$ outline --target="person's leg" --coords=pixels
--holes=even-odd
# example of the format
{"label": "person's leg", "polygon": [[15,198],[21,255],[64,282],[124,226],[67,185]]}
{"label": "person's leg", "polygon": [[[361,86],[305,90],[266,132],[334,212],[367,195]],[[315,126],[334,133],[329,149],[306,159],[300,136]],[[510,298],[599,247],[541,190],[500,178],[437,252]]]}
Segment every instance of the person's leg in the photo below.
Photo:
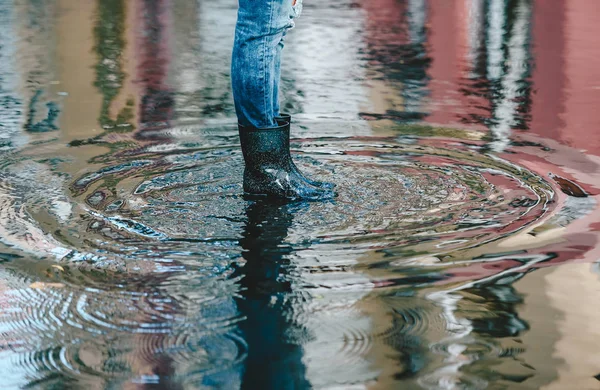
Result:
{"label": "person's leg", "polygon": [[274,111],[278,91],[279,63],[281,50],[280,45],[286,30],[294,26],[290,16],[290,0],[239,0],[239,7],[232,61],[232,84],[235,107],[239,123],[244,126],[250,126],[260,129],[278,127],[274,118],[280,113]]}
{"label": "person's leg", "polygon": [[292,0],[239,0],[239,8],[232,62],[232,84],[242,150],[245,162],[244,179],[244,190],[247,194],[272,196],[293,199],[321,199],[330,198],[335,195],[332,191],[311,185],[294,166],[289,149],[289,123],[281,124],[277,122],[278,111],[277,98],[280,67],[279,63],[282,40],[287,29],[293,27],[293,13]]}
{"label": "person's leg", "polygon": [[279,88],[281,78],[281,65],[282,53],[284,46],[285,32],[276,48],[276,51],[274,65],[274,77],[273,100],[273,112],[277,118],[280,114]]}

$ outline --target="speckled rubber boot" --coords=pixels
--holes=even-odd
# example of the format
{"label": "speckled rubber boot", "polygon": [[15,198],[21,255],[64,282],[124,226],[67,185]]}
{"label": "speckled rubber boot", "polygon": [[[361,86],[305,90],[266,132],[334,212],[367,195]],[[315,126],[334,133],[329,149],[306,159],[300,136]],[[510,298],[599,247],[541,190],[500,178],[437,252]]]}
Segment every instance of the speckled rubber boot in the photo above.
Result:
{"label": "speckled rubber boot", "polygon": [[[292,160],[292,168],[295,173],[300,176],[310,185],[320,188],[328,189],[332,189],[336,186],[333,183],[316,181],[305,176],[299,169]],[[287,125],[286,134],[288,146],[289,150],[290,137],[291,115],[287,114],[280,114],[279,116],[275,117],[275,119],[279,125]]]}
{"label": "speckled rubber boot", "polygon": [[335,193],[329,189],[316,187],[307,183],[305,179],[294,170],[289,150],[289,122],[271,129],[258,129],[239,125],[239,136],[245,163],[244,178],[243,186],[245,194],[290,199],[321,200],[335,198]]}

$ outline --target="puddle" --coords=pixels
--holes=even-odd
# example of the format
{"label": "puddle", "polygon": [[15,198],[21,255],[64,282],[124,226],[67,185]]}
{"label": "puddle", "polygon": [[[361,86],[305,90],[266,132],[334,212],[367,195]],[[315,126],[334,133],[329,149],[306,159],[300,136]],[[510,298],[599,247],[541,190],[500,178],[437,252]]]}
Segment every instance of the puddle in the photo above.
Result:
{"label": "puddle", "polygon": [[[74,4],[59,0],[0,2],[0,180],[0,367],[6,388],[132,388],[155,385],[161,388],[480,388],[561,386],[570,371],[569,381],[590,387],[598,372],[568,370],[578,353],[567,346],[579,321],[591,327],[592,318],[561,297],[567,284],[582,298],[597,291],[598,198],[600,139],[590,130],[584,138],[578,129],[599,124],[595,112],[580,112],[577,101],[600,101],[597,89],[578,89],[577,68],[593,81],[593,70],[582,64],[595,58],[575,20],[586,13],[585,5],[547,4],[533,8],[529,1],[478,1],[450,4],[422,0],[308,3],[287,43],[282,88],[282,106],[294,115],[292,149],[302,171],[337,184],[338,197],[331,201],[287,203],[245,200],[242,193],[242,163],[229,84],[228,66],[236,11],[234,0],[188,2],[100,0]],[[543,61],[555,47],[537,28],[546,24],[561,25],[561,63]],[[555,78],[562,88],[549,86]]]}

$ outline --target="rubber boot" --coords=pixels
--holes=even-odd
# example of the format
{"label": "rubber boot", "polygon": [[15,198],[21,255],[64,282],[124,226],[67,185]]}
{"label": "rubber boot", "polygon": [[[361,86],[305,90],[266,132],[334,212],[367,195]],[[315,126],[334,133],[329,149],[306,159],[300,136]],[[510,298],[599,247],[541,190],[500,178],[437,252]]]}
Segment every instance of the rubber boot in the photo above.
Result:
{"label": "rubber boot", "polygon": [[238,125],[241,145],[245,163],[243,187],[246,194],[289,199],[323,200],[335,197],[335,193],[329,189],[316,187],[309,184],[294,170],[289,148],[289,123],[286,123],[276,128],[268,129],[259,129]]}
{"label": "rubber boot", "polygon": [[[292,168],[295,173],[303,178],[308,184],[319,188],[332,189],[336,186],[332,183],[328,182],[323,182],[311,179],[305,176],[299,169],[292,160]],[[288,147],[289,149],[290,137],[291,115],[287,114],[281,114],[274,118],[279,125],[283,125],[287,124],[286,134],[287,138]]]}

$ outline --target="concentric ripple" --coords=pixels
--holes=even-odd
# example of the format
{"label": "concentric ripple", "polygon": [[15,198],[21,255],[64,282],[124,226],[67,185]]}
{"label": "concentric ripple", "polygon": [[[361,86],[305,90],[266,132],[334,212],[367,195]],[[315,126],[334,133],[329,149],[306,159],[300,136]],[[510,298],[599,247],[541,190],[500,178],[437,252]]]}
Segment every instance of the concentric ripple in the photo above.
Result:
{"label": "concentric ripple", "polygon": [[[4,294],[12,298],[6,303],[0,321],[2,332],[0,360],[10,359],[13,366],[35,378],[40,385],[49,385],[72,379],[98,384],[97,380],[102,378],[112,384],[132,377],[151,382],[153,377],[161,373],[169,362],[190,362],[184,367],[178,367],[171,375],[185,377],[194,372],[218,372],[237,365],[245,356],[246,344],[235,332],[235,325],[240,319],[230,293],[219,292],[219,288],[227,288],[227,283],[220,283],[221,286],[188,286],[189,290],[168,291],[168,281],[158,288],[156,279],[143,284],[123,286],[120,291],[104,281],[95,280],[97,288],[62,282],[32,280],[23,274],[10,272],[1,276],[10,283]],[[13,382],[2,382],[8,386],[22,386],[22,376],[16,374]]]}
{"label": "concentric ripple", "polygon": [[[309,204],[292,213],[294,222],[287,240],[308,245],[332,245],[361,251],[379,249],[392,256],[401,256],[406,253],[424,253],[446,259],[452,253],[513,234],[543,217],[551,207],[554,192],[550,184],[540,176],[510,162],[486,153],[477,144],[438,139],[353,137],[342,139],[305,139],[302,145],[302,154],[295,154],[298,165],[310,175],[336,182],[339,196],[333,201]],[[241,181],[242,163],[241,156],[237,147],[225,145],[219,148],[199,151],[187,150],[177,153],[171,147],[165,155],[150,149],[145,154],[152,151],[154,163],[143,166],[138,164],[130,176],[120,177],[120,170],[104,168],[96,173],[88,173],[84,177],[94,177],[96,181],[82,196],[86,204],[95,209],[90,215],[101,216],[104,226],[132,237],[156,239],[163,243],[181,240],[200,242],[236,242],[246,219],[244,211],[248,204],[242,197]],[[102,184],[108,181],[118,183],[111,193],[102,195],[100,202],[90,200],[106,189]]]}
{"label": "concentric ripple", "polygon": [[[18,361],[11,363],[41,382],[68,381],[115,384],[128,382],[217,387],[242,381],[241,365],[259,362],[266,344],[275,351],[290,351],[289,355],[268,357],[292,366],[309,361],[306,372],[315,388],[335,383],[349,386],[376,380],[379,374],[368,361],[375,352],[394,357],[389,376],[408,379],[425,368],[432,354],[451,355],[454,345],[443,340],[428,346],[427,339],[442,337],[450,322],[434,301],[419,296],[415,289],[432,287],[451,277],[445,266],[469,259],[469,251],[511,236],[543,219],[555,205],[553,188],[542,176],[484,151],[482,144],[449,138],[373,137],[304,138],[293,143],[295,161],[308,175],[336,183],[339,197],[325,202],[262,203],[245,199],[242,193],[242,157],[230,128],[202,130],[194,135],[202,144],[177,139],[104,156],[101,165],[68,179],[70,215],[59,222],[60,214],[55,210],[43,228],[54,233],[44,236],[38,233],[45,254],[57,254],[59,265],[35,264],[24,277],[23,266],[5,278],[15,281],[8,293],[13,299],[0,321],[3,328],[3,353]],[[516,345],[506,349],[474,340],[460,356],[473,360],[520,353]],[[8,190],[27,194],[29,198],[44,199],[39,188],[25,180],[13,181]],[[4,200],[16,211],[21,207],[15,195]],[[421,382],[446,380],[441,370]],[[17,244],[28,240],[25,230],[10,241]],[[29,214],[26,226],[33,226],[40,212]],[[56,178],[53,191],[59,194],[60,182]],[[372,299],[382,300],[383,305],[369,305]],[[121,267],[106,269],[103,265],[116,263]]]}

